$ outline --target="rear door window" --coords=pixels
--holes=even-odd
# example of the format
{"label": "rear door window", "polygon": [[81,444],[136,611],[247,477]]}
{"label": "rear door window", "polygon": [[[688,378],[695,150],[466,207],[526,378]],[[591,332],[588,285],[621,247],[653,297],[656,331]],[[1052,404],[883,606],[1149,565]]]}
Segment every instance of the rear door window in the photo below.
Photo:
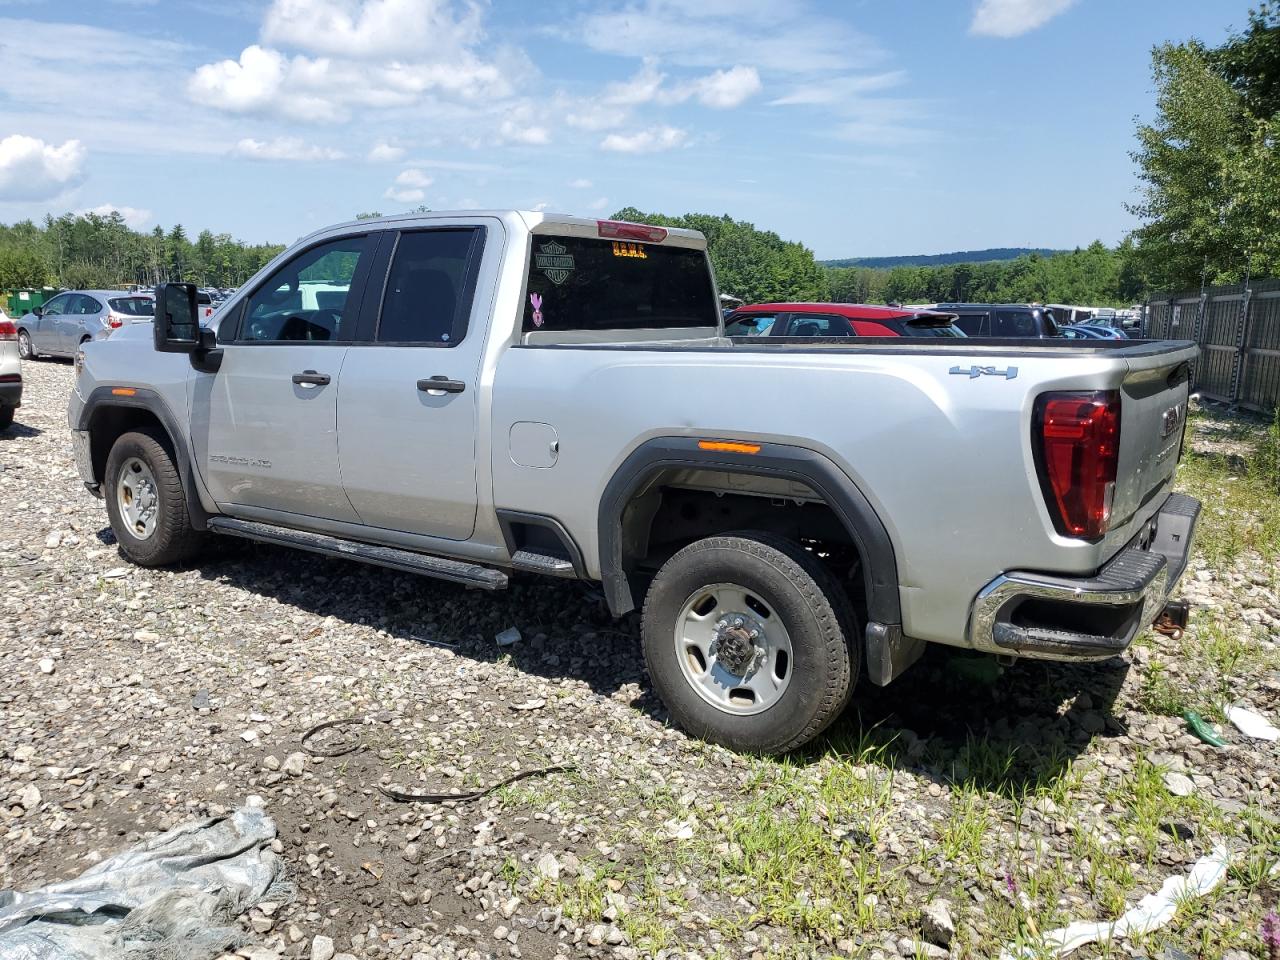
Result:
{"label": "rear door window", "polygon": [[966,336],[973,337],[989,336],[988,315],[984,313],[959,313],[954,323],[963,331]]}
{"label": "rear door window", "polygon": [[810,314],[793,314],[786,335],[796,337],[845,337],[854,335],[851,330],[845,318],[837,316]]}
{"label": "rear door window", "polygon": [[721,314],[714,292],[711,269],[704,250],[657,244],[566,236],[535,235],[532,239],[522,326],[524,333],[543,331],[624,331],[658,329],[719,328]]}
{"label": "rear door window", "polygon": [[466,334],[480,252],[483,247],[483,231],[477,228],[419,230],[399,234],[384,293],[379,323],[375,338],[377,342],[451,347],[462,341]]}
{"label": "rear door window", "polygon": [[993,336],[1000,337],[1036,337],[1038,333],[1036,319],[1029,310],[999,310],[994,313],[992,324]]}

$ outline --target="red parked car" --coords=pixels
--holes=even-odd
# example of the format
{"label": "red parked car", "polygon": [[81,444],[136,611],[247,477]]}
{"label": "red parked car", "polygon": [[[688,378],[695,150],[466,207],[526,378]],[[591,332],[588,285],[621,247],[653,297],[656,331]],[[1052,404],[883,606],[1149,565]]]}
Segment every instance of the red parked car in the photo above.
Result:
{"label": "red parked car", "polygon": [[829,303],[767,303],[742,306],[732,311],[725,319],[725,335],[733,337],[771,336],[776,337],[965,337],[964,333],[955,324],[955,315],[948,312],[876,305]]}

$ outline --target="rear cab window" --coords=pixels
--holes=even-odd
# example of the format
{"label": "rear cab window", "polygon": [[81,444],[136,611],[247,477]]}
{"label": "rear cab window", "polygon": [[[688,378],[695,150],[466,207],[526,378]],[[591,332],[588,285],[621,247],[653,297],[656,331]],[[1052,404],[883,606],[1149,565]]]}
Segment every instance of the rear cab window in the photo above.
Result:
{"label": "rear cab window", "polygon": [[665,340],[716,336],[720,326],[721,314],[705,249],[668,244],[565,235],[534,234],[531,244],[521,330],[528,342],[602,342],[653,339],[652,332],[661,331]]}

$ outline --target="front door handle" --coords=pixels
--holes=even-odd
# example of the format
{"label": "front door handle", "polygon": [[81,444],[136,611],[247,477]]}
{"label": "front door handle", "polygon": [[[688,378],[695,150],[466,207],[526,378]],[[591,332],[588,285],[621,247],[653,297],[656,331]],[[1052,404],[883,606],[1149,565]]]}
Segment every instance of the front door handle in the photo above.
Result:
{"label": "front door handle", "polygon": [[306,386],[327,385],[331,382],[331,377],[327,374],[322,374],[318,373],[314,370],[305,370],[304,372],[292,375],[292,380],[293,384]]}
{"label": "front door handle", "polygon": [[449,393],[463,393],[466,387],[465,382],[451,379],[441,374],[427,379],[421,379],[416,382],[418,390],[432,394]]}

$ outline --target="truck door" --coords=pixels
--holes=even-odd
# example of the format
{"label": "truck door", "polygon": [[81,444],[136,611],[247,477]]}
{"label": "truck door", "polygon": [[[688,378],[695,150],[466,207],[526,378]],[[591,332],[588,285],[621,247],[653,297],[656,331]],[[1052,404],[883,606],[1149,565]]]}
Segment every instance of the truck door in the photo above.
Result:
{"label": "truck door", "polygon": [[[192,435],[198,465],[212,497],[230,514],[271,520],[240,508],[358,523],[358,518],[342,490],[337,447],[336,401],[344,362],[355,333],[361,295],[377,239],[375,234],[340,237],[304,249],[271,274],[218,327],[222,359],[218,371],[196,373],[192,383]],[[273,518],[287,524],[288,516]]]}
{"label": "truck door", "polygon": [[[472,537],[477,513],[477,433],[480,372],[488,328],[488,296],[475,297],[483,259],[490,284],[502,249],[500,223],[496,220],[398,231],[381,295],[371,287],[361,316],[365,343],[350,348],[338,392],[338,428],[340,461],[345,493],[365,525],[459,541]],[[478,315],[472,316],[473,302],[481,303]]]}

